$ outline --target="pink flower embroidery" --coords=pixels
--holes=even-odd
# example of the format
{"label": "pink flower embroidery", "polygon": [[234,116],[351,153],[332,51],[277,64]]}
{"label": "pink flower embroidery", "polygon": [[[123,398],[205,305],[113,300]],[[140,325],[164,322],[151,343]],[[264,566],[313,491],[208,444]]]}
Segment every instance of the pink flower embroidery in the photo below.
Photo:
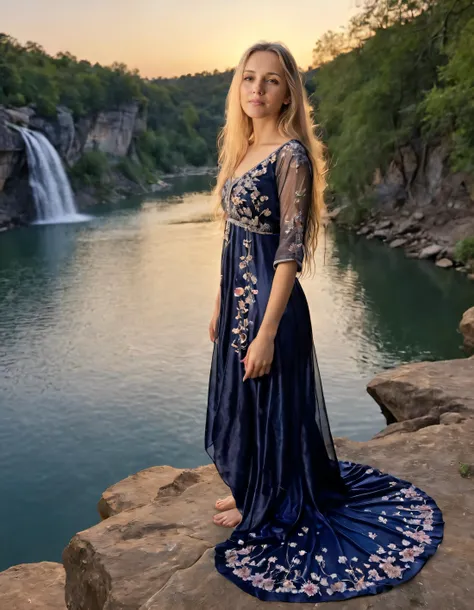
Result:
{"label": "pink flower embroidery", "polygon": [[309,596],[313,596],[317,594],[319,591],[319,586],[314,584],[315,583],[308,582],[303,585],[302,590],[305,593]]}
{"label": "pink flower embroidery", "polygon": [[250,568],[245,567],[233,570],[233,573],[241,578],[245,581],[250,579],[251,577],[251,572]]}

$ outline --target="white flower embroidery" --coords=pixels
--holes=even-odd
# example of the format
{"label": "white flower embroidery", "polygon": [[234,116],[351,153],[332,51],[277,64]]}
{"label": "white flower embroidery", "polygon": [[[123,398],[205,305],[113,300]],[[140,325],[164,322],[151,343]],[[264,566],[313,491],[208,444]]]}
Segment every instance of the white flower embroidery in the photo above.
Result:
{"label": "white flower embroidery", "polygon": [[[337,554],[335,558],[325,546],[319,553],[314,555],[303,548],[306,538],[301,544],[285,541],[283,546],[273,546],[275,554],[266,558],[262,551],[273,545],[265,544],[244,546],[244,540],[238,540],[238,546],[225,552],[226,565],[235,576],[265,591],[298,594],[302,596],[298,601],[308,599],[318,602],[323,601],[335,595],[337,599],[346,597],[345,592],[357,593],[383,586],[391,581],[403,579],[405,573],[409,574],[416,562],[422,561],[421,556],[432,554],[434,542],[424,529],[426,525],[432,529],[438,518],[435,507],[431,507],[415,487],[404,487],[402,497],[411,499],[399,508],[407,516],[405,528],[394,525],[400,521],[394,510],[381,511],[379,506],[373,510],[373,520],[376,516],[379,523],[389,524],[381,535],[369,530],[366,534],[370,540],[383,540],[369,556],[362,553],[356,556]],[[328,557],[332,557],[329,564],[334,571],[328,575],[326,563]],[[301,528],[301,532],[308,533],[309,528]],[[341,538],[341,551],[346,542]]]}

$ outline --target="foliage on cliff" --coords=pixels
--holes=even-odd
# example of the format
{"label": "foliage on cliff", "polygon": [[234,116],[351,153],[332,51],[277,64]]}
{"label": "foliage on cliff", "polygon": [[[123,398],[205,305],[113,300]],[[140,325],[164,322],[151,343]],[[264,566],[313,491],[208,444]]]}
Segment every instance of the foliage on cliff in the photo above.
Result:
{"label": "foliage on cliff", "polygon": [[331,158],[331,187],[337,193],[343,193],[354,199],[362,195],[378,167],[384,168],[402,146],[413,140],[428,142],[433,138],[445,137],[451,141],[453,169],[474,171],[474,5],[471,0],[366,0],[361,11],[342,33],[327,32],[315,47],[314,60],[321,65],[315,77],[317,114],[324,130]]}
{"label": "foliage on cliff", "polygon": [[64,105],[72,111],[76,120],[131,103],[138,104],[141,116],[146,117],[147,129],[140,137],[137,143],[137,152],[143,164],[151,170],[158,169],[169,170],[172,165],[194,164],[201,165],[214,162],[217,130],[223,120],[224,99],[230,82],[230,72],[189,75],[176,78],[150,80],[142,78],[137,70],[130,70],[123,64],[115,63],[108,67],[78,59],[69,53],[59,53],[54,57],[47,54],[41,46],[30,41],[23,45],[7,34],[0,34],[0,105],[19,107],[34,104],[40,115],[55,116],[57,105]]}

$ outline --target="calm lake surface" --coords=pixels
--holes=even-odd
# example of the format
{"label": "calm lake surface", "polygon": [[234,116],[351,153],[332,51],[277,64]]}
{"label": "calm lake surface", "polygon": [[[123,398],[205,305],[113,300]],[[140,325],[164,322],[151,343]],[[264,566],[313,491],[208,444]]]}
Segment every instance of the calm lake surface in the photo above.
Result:
{"label": "calm lake surface", "polygon": [[[99,521],[96,505],[103,490],[140,469],[163,464],[189,468],[210,462],[202,447],[212,344],[208,336],[208,326],[218,285],[222,237],[216,224],[192,221],[210,210],[210,175],[177,179],[172,190],[154,197],[90,209],[93,220],[85,224],[30,227],[0,234],[0,518],[0,571],[21,562],[61,561],[61,552],[73,535]],[[378,407],[366,392],[366,385],[376,373],[405,362],[462,357],[463,353],[457,328],[462,312],[474,303],[474,287],[459,273],[437,269],[431,262],[407,260],[401,252],[332,228],[327,232],[325,261],[322,235],[315,278],[301,280],[310,305],[314,337],[333,434],[366,441],[386,425]]]}

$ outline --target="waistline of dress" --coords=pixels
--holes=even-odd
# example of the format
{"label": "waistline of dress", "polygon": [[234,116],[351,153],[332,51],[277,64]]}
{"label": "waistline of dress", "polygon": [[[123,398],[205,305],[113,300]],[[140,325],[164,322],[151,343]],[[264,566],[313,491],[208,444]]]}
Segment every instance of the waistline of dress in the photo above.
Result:
{"label": "waistline of dress", "polygon": [[242,222],[228,216],[227,221],[227,222],[231,223],[237,226],[244,228],[249,231],[252,232],[265,235],[279,235],[279,233],[275,232],[260,230],[256,227],[249,226],[248,224]]}

